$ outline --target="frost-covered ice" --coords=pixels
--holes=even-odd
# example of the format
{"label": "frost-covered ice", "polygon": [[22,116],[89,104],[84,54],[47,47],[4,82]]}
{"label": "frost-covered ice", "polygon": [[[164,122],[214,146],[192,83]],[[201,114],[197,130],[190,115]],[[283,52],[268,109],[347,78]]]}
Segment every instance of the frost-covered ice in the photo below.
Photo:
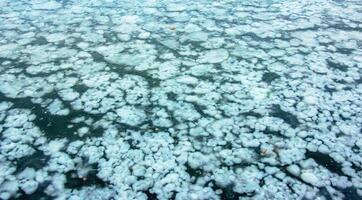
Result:
{"label": "frost-covered ice", "polygon": [[319,0],[174,1],[72,0],[0,0],[0,199],[68,199],[72,200],[131,199],[222,200],[233,199],[350,199],[362,199],[362,141],[361,137],[362,111],[362,2],[354,0],[337,1]]}

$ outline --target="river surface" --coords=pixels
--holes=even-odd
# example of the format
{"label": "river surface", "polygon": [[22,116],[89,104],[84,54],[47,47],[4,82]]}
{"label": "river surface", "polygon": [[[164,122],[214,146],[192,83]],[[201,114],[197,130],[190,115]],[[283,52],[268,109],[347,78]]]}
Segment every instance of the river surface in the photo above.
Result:
{"label": "river surface", "polygon": [[203,0],[185,1],[158,0],[0,0],[0,199],[117,200],[221,200],[254,199],[258,200],[345,199],[357,200],[362,198],[362,2],[358,0],[221,0],[217,1]]}

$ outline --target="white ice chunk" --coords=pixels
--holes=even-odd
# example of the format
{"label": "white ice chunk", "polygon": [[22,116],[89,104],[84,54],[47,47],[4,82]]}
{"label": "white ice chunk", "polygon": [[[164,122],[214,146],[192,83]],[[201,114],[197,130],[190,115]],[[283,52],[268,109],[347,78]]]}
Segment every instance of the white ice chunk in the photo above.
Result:
{"label": "white ice chunk", "polygon": [[215,50],[210,50],[205,53],[199,57],[199,62],[202,63],[220,63],[227,59],[229,56],[229,54],[227,50],[223,49],[213,49]]}
{"label": "white ice chunk", "polygon": [[267,98],[269,91],[269,89],[265,88],[258,87],[254,87],[250,89],[250,92],[253,97],[257,100],[262,100],[266,98]]}
{"label": "white ice chunk", "polygon": [[314,95],[306,95],[305,97],[304,95],[304,100],[307,104],[314,105],[318,102],[318,100],[316,96]]}
{"label": "white ice chunk", "polygon": [[53,33],[45,36],[48,42],[58,42],[66,39],[66,35],[62,33]]}
{"label": "white ice chunk", "polygon": [[187,8],[184,6],[185,5],[172,3],[167,5],[167,10],[171,12],[179,12],[184,10]]}
{"label": "white ice chunk", "polygon": [[45,10],[58,9],[62,7],[62,4],[56,1],[42,0],[35,0],[31,3],[33,3],[32,8],[33,6],[33,9]]}
{"label": "white ice chunk", "polygon": [[186,84],[194,85],[198,83],[198,79],[194,77],[190,76],[189,76],[185,75],[187,76],[182,76],[177,78],[177,82],[181,83]]}
{"label": "white ice chunk", "polygon": [[189,71],[190,71],[192,75],[197,76],[202,76],[211,72],[214,72],[214,70],[210,64],[208,65],[197,65],[192,67]]}
{"label": "white ice chunk", "polygon": [[28,168],[28,167],[22,171],[18,176],[19,179],[26,179],[31,180],[29,179],[34,179],[36,175],[36,171],[32,168]]}
{"label": "white ice chunk", "polygon": [[70,110],[66,108],[65,109],[63,104],[59,99],[55,99],[48,107],[49,110],[51,114],[56,115],[68,115],[70,111]]}
{"label": "white ice chunk", "polygon": [[0,45],[0,55],[1,57],[12,58],[13,58],[15,54],[16,55],[15,51],[19,48],[19,45],[15,43],[6,43],[8,44],[4,44]]}
{"label": "white ice chunk", "polygon": [[16,193],[17,189],[18,191],[19,183],[17,181],[13,180],[11,181],[6,181],[5,183],[1,184],[0,189],[0,191],[4,192],[8,192],[10,196]]}
{"label": "white ice chunk", "polygon": [[197,127],[195,128],[190,129],[189,134],[190,132],[190,135],[195,137],[200,136],[207,136],[210,134],[201,127]]}
{"label": "white ice chunk", "polygon": [[78,129],[78,133],[81,137],[88,133],[89,132],[89,128],[87,127],[82,127]]}
{"label": "white ice chunk", "polygon": [[356,136],[359,132],[359,130],[358,126],[357,126],[353,124],[341,123],[340,122],[338,126],[342,133],[347,134],[345,135],[350,135],[355,134]]}
{"label": "white ice chunk", "polygon": [[216,121],[210,124],[207,128],[207,130],[208,132],[216,137],[222,137],[226,131],[227,132],[230,131],[234,123],[234,120],[231,118],[225,118]]}
{"label": "white ice chunk", "polygon": [[185,36],[185,39],[196,42],[202,42],[207,40],[208,38],[208,34],[204,32],[200,31],[198,32],[194,32],[189,34]]}
{"label": "white ice chunk", "polygon": [[194,32],[198,32],[202,30],[199,26],[191,23],[189,23],[184,27],[184,31],[188,33]]}
{"label": "white ice chunk", "polygon": [[190,121],[196,120],[202,116],[197,112],[192,104],[189,104],[185,103],[183,104],[178,104],[174,105],[175,107],[174,113],[175,117],[179,120],[183,120]]}
{"label": "white ice chunk", "polygon": [[171,127],[173,124],[171,120],[166,118],[157,118],[153,120],[152,121],[154,126],[163,127]]}
{"label": "white ice chunk", "polygon": [[77,141],[72,142],[68,145],[67,149],[67,153],[68,152],[72,154],[74,154],[78,153],[78,152],[80,148],[84,143],[85,142],[81,141],[77,140]]}
{"label": "white ice chunk", "polygon": [[283,50],[277,49],[273,49],[269,51],[269,54],[274,57],[279,57],[284,55],[285,53],[285,51]]}
{"label": "white ice chunk", "polygon": [[124,123],[132,126],[136,126],[143,123],[145,121],[146,117],[146,115],[144,111],[140,109],[136,108],[132,106],[125,106],[116,110],[117,115],[121,118],[118,120],[122,123]]}
{"label": "white ice chunk", "polygon": [[7,102],[3,101],[5,102],[0,102],[0,112],[3,111],[7,110],[8,109],[12,106],[12,103],[8,102]]}
{"label": "white ice chunk", "polygon": [[65,145],[65,141],[63,140],[52,140],[54,141],[50,141],[48,145],[48,151],[54,154],[55,153],[59,152],[64,146]]}
{"label": "white ice chunk", "polygon": [[150,37],[148,36],[152,35],[148,32],[142,32],[137,36],[141,39],[146,39]]}
{"label": "white ice chunk", "polygon": [[30,180],[28,181],[27,181],[21,184],[21,186],[20,186],[23,191],[27,194],[29,195],[30,194],[34,193],[38,187],[39,183],[34,180]]}
{"label": "white ice chunk", "polygon": [[125,15],[127,16],[123,16],[120,21],[121,23],[134,24],[138,22],[139,21],[139,17],[136,15]]}
{"label": "white ice chunk", "polygon": [[122,65],[136,66],[140,64],[145,58],[146,60],[146,56],[141,54],[112,54],[112,55],[105,57],[105,61],[106,59],[107,61],[115,64]]}
{"label": "white ice chunk", "polygon": [[288,172],[295,176],[299,176],[300,172],[300,169],[298,165],[292,164],[294,165],[290,165],[286,168]]}
{"label": "white ice chunk", "polygon": [[74,91],[70,89],[67,89],[59,91],[59,95],[61,96],[63,100],[68,101],[72,101],[79,97],[79,93]]}
{"label": "white ice chunk", "polygon": [[319,179],[314,173],[310,172],[303,172],[300,177],[302,180],[306,182],[316,186],[317,185],[319,184]]}
{"label": "white ice chunk", "polygon": [[177,40],[169,39],[164,39],[160,40],[160,43],[167,47],[171,49],[178,49],[180,44],[179,43]]}

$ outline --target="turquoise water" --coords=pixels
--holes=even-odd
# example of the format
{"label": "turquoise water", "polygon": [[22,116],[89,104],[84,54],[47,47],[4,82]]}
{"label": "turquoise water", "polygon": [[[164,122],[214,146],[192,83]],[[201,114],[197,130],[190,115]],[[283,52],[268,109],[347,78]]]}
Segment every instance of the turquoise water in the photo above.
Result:
{"label": "turquoise water", "polygon": [[362,3],[358,1],[333,1],[329,0],[303,1],[233,1],[165,1],[67,0],[61,1],[49,0],[16,1],[0,0],[0,199],[153,199],[199,200],[220,199],[361,199],[362,193],[361,155],[362,41]]}

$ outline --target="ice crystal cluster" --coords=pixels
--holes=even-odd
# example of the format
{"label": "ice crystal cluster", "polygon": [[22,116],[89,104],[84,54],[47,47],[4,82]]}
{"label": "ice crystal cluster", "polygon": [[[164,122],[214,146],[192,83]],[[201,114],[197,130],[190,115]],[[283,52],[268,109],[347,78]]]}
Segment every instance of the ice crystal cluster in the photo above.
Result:
{"label": "ice crystal cluster", "polygon": [[258,200],[343,199],[362,199],[362,2],[358,0],[193,0],[0,0],[0,199],[116,200],[219,200],[254,199]]}

